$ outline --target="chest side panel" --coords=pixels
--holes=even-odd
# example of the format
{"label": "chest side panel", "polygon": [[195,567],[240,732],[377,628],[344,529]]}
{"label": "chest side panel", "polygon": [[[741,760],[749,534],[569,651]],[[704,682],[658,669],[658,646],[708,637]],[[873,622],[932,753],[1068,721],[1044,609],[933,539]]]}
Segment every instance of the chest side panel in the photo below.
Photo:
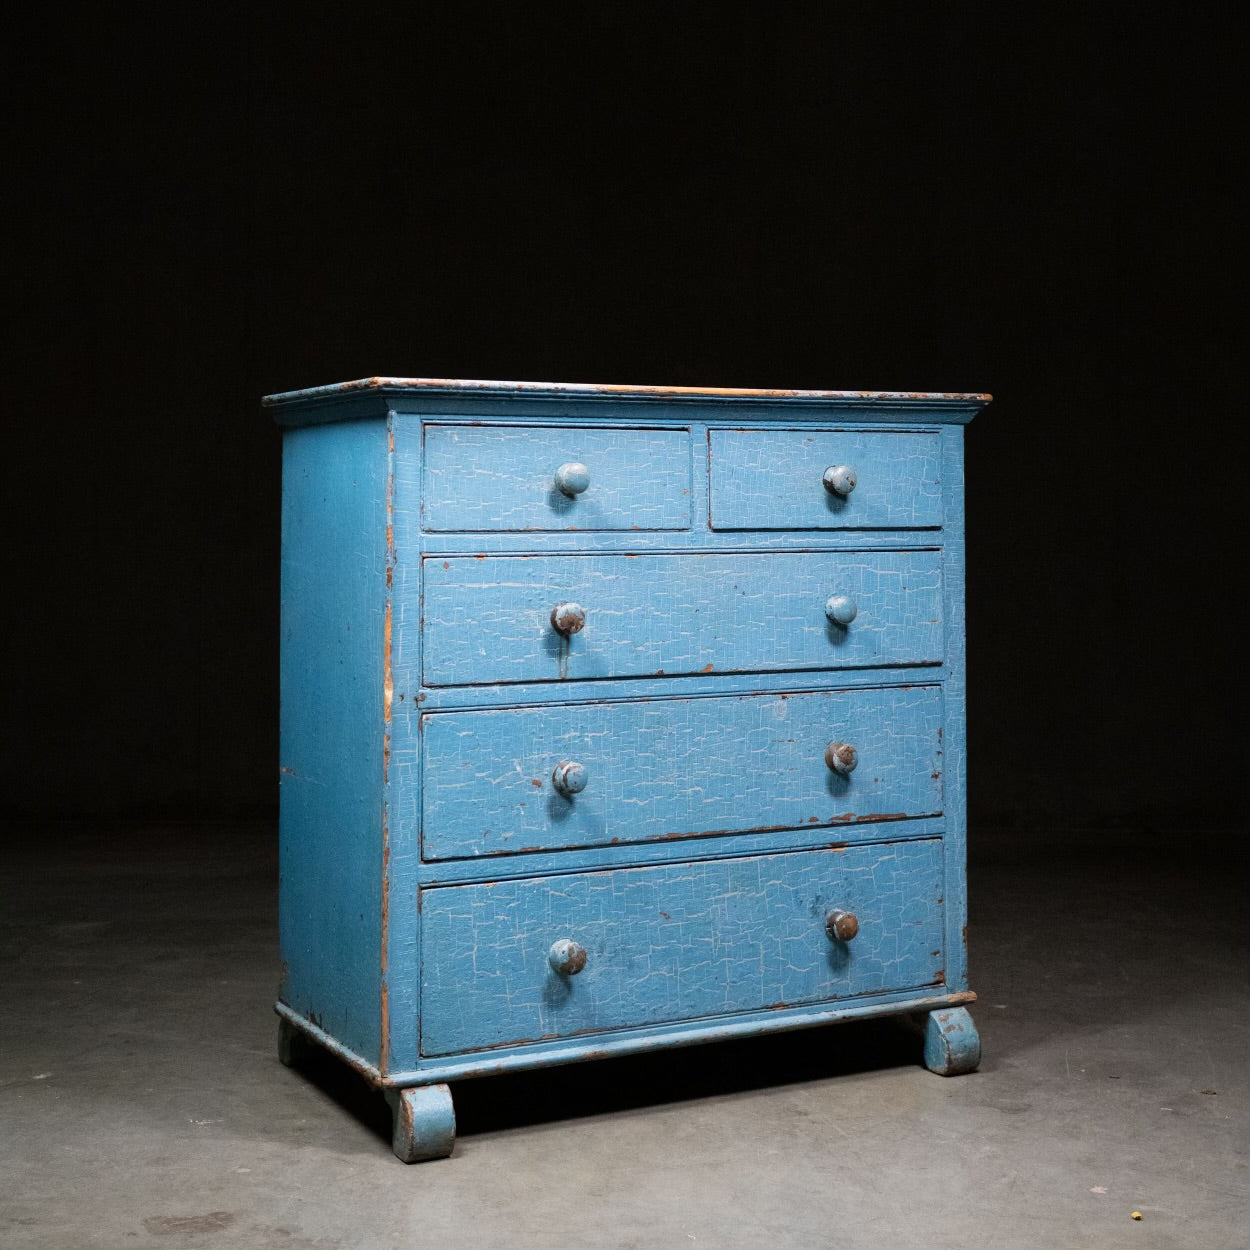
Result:
{"label": "chest side panel", "polygon": [[[933,985],[942,979],[942,875],[939,842],[920,841],[735,859],[684,863],[433,889],[422,891],[423,975],[422,1054],[435,1055],[582,1033]],[[574,976],[553,970],[550,948],[565,940],[585,951],[585,966]],[[853,941],[831,940],[825,925],[831,908],[855,913],[860,929]]]}
{"label": "chest side panel", "polygon": [[280,793],[280,929],[283,966],[281,1001],[360,1055],[375,1063],[380,1049],[381,878],[384,729],[383,694],[386,634],[386,483],[388,468],[385,422],[381,419],[288,430],[284,437],[282,543]]}

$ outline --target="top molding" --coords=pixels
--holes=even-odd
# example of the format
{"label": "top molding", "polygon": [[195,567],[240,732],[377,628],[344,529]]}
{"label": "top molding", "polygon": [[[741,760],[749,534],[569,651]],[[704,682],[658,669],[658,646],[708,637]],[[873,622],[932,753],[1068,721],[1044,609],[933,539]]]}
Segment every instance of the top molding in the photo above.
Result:
{"label": "top molding", "polygon": [[380,415],[389,410],[454,415],[492,415],[505,412],[527,416],[638,416],[640,408],[704,406],[738,412],[749,410],[754,419],[796,419],[803,408],[802,419],[817,419],[831,412],[868,421],[910,420],[928,423],[965,424],[992,399],[989,394],[685,387],[418,378],[371,377],[347,382],[270,395],[262,401],[281,425],[294,426]]}

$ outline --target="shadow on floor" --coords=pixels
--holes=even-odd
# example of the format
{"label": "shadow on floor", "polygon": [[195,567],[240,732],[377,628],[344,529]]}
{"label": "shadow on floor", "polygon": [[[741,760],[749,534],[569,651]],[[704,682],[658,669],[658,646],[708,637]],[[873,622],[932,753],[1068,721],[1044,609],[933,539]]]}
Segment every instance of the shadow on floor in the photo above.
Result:
{"label": "shadow on floor", "polygon": [[[581,1063],[457,1082],[452,1085],[459,1137],[570,1119],[613,1114],[641,1108],[740,1093],[747,1091],[920,1063],[921,1033],[913,1020],[895,1017],[853,1022]],[[298,1048],[296,1067],[320,1090],[378,1136],[390,1142],[390,1114],[385,1102],[361,1077],[327,1051],[310,1044]]]}

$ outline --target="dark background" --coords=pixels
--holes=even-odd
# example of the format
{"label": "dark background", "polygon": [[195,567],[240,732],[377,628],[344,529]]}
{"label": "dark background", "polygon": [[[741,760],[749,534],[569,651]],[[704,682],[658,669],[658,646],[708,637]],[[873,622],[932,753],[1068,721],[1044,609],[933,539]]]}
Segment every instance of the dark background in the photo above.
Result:
{"label": "dark background", "polygon": [[1065,12],[1061,6],[714,5],[702,7],[552,3],[492,11],[417,5],[327,22],[294,5],[46,12],[42,28],[14,33],[10,331],[6,436],[6,735],[0,793],[7,817],[214,820],[276,811],[280,437],[258,406],[262,393],[376,374],[713,385],[994,391],[997,401],[968,428],[971,822],[974,845],[1019,831],[1232,830],[1244,812],[1241,563],[1246,470],[1231,441],[1244,422],[1233,179],[1243,163],[1241,17],[1174,7],[1165,26],[1133,8]]}

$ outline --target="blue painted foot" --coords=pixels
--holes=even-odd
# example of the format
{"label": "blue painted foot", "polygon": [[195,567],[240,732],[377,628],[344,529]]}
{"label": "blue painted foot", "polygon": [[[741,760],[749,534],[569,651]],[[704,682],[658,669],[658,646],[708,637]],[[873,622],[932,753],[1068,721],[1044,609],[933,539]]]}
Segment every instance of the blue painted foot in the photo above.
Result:
{"label": "blue painted foot", "polygon": [[981,1049],[979,1034],[967,1010],[961,1006],[932,1011],[928,1014],[925,1031],[924,1062],[931,1071],[947,1077],[975,1071],[980,1061]]}
{"label": "blue painted foot", "polygon": [[451,1091],[445,1083],[419,1087],[387,1090],[386,1097],[393,1114],[393,1149],[399,1160],[408,1163],[447,1157],[452,1153],[455,1136],[455,1120]]}

